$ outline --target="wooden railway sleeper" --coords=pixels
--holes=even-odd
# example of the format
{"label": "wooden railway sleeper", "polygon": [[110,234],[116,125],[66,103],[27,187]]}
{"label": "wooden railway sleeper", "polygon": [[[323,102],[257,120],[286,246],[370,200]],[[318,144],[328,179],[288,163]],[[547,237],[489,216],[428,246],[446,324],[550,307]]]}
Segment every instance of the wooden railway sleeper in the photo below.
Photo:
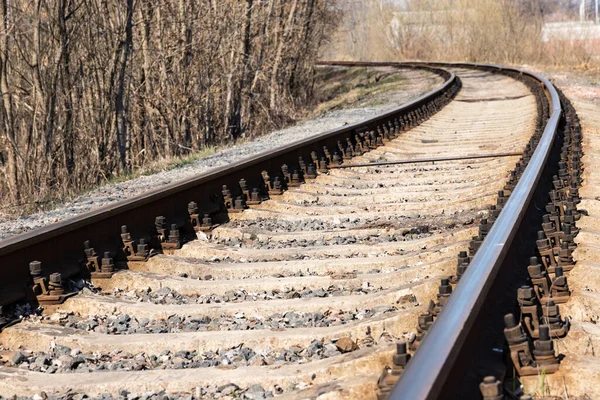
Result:
{"label": "wooden railway sleeper", "polygon": [[66,292],[65,288],[63,285],[61,273],[52,273],[47,277],[43,276],[43,272],[41,262],[37,261],[32,261],[29,265],[30,272],[33,282],[31,289],[37,300],[40,305],[62,304],[66,299],[76,294],[76,292]]}

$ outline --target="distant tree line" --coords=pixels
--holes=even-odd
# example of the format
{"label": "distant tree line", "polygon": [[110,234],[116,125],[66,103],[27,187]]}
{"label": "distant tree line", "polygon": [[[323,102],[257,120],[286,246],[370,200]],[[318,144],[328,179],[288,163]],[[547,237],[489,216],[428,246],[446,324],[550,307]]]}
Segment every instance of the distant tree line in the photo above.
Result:
{"label": "distant tree line", "polygon": [[0,202],[15,204],[67,193],[96,184],[115,174],[126,172],[158,159],[189,154],[206,146],[229,142],[241,137],[256,135],[288,118],[311,97],[314,61],[327,34],[336,11],[333,2],[322,0],[0,0],[0,88],[2,94],[0,108]]}

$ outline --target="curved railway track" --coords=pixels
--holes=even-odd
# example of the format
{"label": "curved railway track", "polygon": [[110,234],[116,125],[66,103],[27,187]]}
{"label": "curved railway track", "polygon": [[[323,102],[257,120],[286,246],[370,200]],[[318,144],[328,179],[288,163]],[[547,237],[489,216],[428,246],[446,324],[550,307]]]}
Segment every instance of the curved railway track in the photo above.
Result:
{"label": "curved railway track", "polygon": [[[459,64],[436,65],[361,63],[335,63],[339,65],[381,65],[431,69],[446,80],[439,88],[389,113],[299,142],[238,164],[67,221],[0,242],[0,258],[3,264],[0,302],[3,306],[1,344],[0,396],[41,394],[52,397],[107,394],[129,398],[250,398],[386,398],[479,398],[481,377],[489,375],[502,379],[509,374],[502,352],[508,357],[516,342],[505,345],[503,315],[513,311],[517,287],[528,280],[522,262],[532,255],[542,213],[534,203],[546,197],[560,158],[569,165],[566,176],[560,175],[564,201],[575,193],[579,168],[577,146],[565,146],[578,140],[572,109],[562,120],[560,98],[550,83],[537,75],[495,66]],[[520,373],[530,367],[550,371],[557,363],[534,352],[530,365],[514,365]],[[43,304],[44,314],[33,313],[16,324],[26,302]],[[71,297],[78,276],[91,277],[92,284]],[[493,398],[496,382],[481,389]],[[541,249],[544,265],[553,257]],[[565,236],[557,237],[558,248]]]}

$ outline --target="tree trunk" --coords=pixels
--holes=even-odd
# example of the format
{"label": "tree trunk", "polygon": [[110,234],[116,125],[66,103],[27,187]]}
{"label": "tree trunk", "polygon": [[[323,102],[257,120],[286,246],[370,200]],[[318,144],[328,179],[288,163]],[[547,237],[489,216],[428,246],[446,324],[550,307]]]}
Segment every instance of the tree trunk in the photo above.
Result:
{"label": "tree trunk", "polygon": [[283,49],[286,44],[293,26],[292,22],[294,18],[298,0],[293,0],[293,1],[287,20],[284,26],[284,30],[283,35],[280,39],[278,44],[277,51],[273,66],[271,77],[270,108],[274,110],[278,108],[276,102],[279,91],[278,79],[279,71],[282,61]]}
{"label": "tree trunk", "polygon": [[126,73],[127,63],[132,47],[133,36],[132,31],[133,0],[127,0],[127,13],[125,27],[125,39],[120,41],[119,46],[120,53],[119,66],[117,81],[117,88],[115,106],[115,116],[120,167],[122,171],[127,171],[130,169],[129,148],[129,142],[127,134],[127,123],[125,93],[126,87]]}
{"label": "tree trunk", "polygon": [[18,174],[17,159],[19,152],[15,134],[13,107],[13,101],[8,79],[9,33],[11,30],[11,23],[8,5],[9,0],[1,0],[1,7],[2,27],[4,34],[0,36],[0,89],[2,93],[2,117],[4,128],[8,143],[7,150],[7,157],[6,178],[11,198],[14,201],[19,201],[20,195],[18,181]]}

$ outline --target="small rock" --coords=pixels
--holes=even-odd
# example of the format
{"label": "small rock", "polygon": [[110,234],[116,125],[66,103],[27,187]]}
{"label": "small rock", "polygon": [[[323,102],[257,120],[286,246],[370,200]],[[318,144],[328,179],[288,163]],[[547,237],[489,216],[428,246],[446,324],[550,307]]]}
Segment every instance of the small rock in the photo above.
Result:
{"label": "small rock", "polygon": [[152,294],[158,297],[166,296],[172,293],[172,290],[168,287],[164,287],[160,289],[153,292]]}
{"label": "small rock", "polygon": [[12,363],[15,365],[17,365],[25,361],[26,360],[26,356],[20,351],[16,351],[11,358]]}
{"label": "small rock", "polygon": [[77,365],[75,362],[75,358],[68,355],[63,355],[59,356],[58,360],[60,363],[60,365],[67,369],[74,369]]}
{"label": "small rock", "polygon": [[230,395],[235,391],[239,390],[240,388],[236,385],[232,383],[218,387],[218,392],[219,392],[224,395]]}
{"label": "small rock", "polygon": [[120,324],[125,324],[130,321],[131,317],[127,314],[121,314],[123,315],[119,315],[115,320],[115,323]]}
{"label": "small rock", "polygon": [[69,347],[61,345],[56,345],[53,350],[56,355],[59,356],[63,356],[70,355],[72,350]]}
{"label": "small rock", "polygon": [[344,337],[339,339],[336,343],[337,348],[340,352],[345,353],[353,351],[358,349],[358,347],[356,343],[351,339],[347,337]]}
{"label": "small rock", "polygon": [[247,390],[244,394],[244,398],[251,400],[260,400],[265,399],[265,392],[263,388],[258,384],[254,384],[256,385],[253,385],[249,388]]}
{"label": "small rock", "polygon": [[340,352],[338,350],[336,345],[330,343],[324,346],[323,356],[326,357],[326,358],[335,356],[340,354]]}

